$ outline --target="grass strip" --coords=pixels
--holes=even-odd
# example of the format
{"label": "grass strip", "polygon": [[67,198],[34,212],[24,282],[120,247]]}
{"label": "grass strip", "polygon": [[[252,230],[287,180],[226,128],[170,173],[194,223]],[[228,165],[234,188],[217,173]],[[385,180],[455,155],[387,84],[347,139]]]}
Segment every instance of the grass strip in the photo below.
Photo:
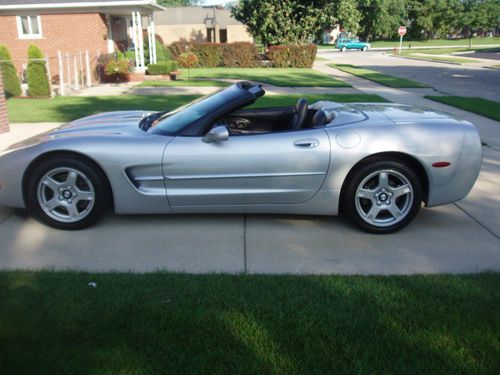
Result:
{"label": "grass strip", "polygon": [[[46,122],[66,122],[86,116],[102,112],[124,110],[171,110],[187,103],[199,97],[199,95],[170,95],[166,96],[156,95],[124,95],[120,96],[98,96],[94,97],[74,96],[57,97],[52,99],[26,99],[12,98],[7,101],[8,114],[10,122],[15,123]],[[292,95],[270,95],[260,98],[252,107],[264,107],[294,105],[300,97],[304,97],[311,103],[322,100],[341,102],[387,102],[381,96],[367,94],[331,94],[303,95],[296,94]]]}
{"label": "grass strip", "polygon": [[395,77],[371,70],[360,67],[347,64],[329,64],[328,66],[332,67],[357,76],[366,79],[379,83],[383,85],[395,88],[427,88],[431,86],[422,83],[407,79],[403,78]]}
{"label": "grass strip", "polygon": [[[3,374],[182,374],[186,373],[305,374],[339,373],[348,374],[497,374],[500,343],[500,316],[498,305],[500,298],[500,274],[404,276],[307,276],[197,275],[161,273],[144,274],[59,272],[4,272],[0,273],[0,363]],[[95,282],[97,287],[89,287],[88,282]]]}
{"label": "grass strip", "polygon": [[427,95],[425,98],[449,105],[490,118],[495,120],[500,121],[500,102],[498,102],[478,97],[447,96],[433,96]]}
{"label": "grass strip", "polygon": [[[190,70],[189,74],[191,78],[202,78],[247,80],[260,82],[282,87],[350,87],[350,85],[340,80],[335,79],[328,75],[311,69],[301,68],[198,68]],[[182,74],[186,74],[186,69],[184,69]]]}
{"label": "grass strip", "polygon": [[199,79],[193,80],[181,79],[176,80],[170,80],[148,81],[144,81],[137,86],[144,87],[226,87],[231,85],[233,83],[229,82],[216,80],[203,80]]}

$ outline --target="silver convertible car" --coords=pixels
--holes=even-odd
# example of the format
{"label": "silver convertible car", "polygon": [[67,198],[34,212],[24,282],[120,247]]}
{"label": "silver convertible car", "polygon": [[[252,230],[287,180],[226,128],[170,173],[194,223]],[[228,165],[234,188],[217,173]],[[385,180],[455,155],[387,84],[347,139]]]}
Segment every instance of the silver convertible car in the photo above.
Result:
{"label": "silver convertible car", "polygon": [[389,233],[402,228],[414,218],[423,201],[428,208],[460,200],[466,196],[476,181],[482,160],[480,139],[474,125],[448,115],[417,107],[392,104],[318,102],[310,105],[302,98],[295,106],[256,109],[246,108],[265,94],[261,86],[241,81],[171,112],[129,111],[104,113],[83,118],[14,146],[0,154],[0,205],[23,208],[45,223],[60,229],[80,229],[95,223],[110,204],[118,214],[229,213],[269,213],[319,215],[345,214],[364,230],[375,233]]}

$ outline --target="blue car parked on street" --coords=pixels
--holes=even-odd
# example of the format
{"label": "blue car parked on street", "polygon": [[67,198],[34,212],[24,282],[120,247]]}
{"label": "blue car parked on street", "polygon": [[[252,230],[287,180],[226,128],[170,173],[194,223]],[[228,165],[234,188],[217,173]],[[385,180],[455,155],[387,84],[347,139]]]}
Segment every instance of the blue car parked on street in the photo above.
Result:
{"label": "blue car parked on street", "polygon": [[358,49],[364,51],[368,50],[370,48],[370,44],[366,42],[360,41],[359,38],[348,38],[342,37],[337,39],[336,44],[336,48],[340,49],[343,53],[344,52],[348,49]]}

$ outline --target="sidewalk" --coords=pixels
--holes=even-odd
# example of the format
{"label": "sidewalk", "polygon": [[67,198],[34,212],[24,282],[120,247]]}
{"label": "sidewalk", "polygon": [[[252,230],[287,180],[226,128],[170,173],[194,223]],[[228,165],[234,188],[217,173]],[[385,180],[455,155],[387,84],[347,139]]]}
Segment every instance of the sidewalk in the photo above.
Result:
{"label": "sidewalk", "polygon": [[0,152],[4,150],[9,147],[9,146],[27,139],[40,134],[51,130],[63,124],[61,123],[10,123],[10,131],[6,133],[0,135]]}

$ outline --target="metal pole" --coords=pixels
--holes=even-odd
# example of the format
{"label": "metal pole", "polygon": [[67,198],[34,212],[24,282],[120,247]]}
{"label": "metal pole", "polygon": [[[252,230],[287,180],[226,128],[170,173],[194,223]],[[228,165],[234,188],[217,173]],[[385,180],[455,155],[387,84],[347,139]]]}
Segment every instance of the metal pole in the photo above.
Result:
{"label": "metal pole", "polygon": [[54,94],[52,90],[51,80],[50,67],[49,60],[47,56],[45,56],[46,70],[47,77],[48,79],[48,84],[51,98],[52,97],[54,97]]}
{"label": "metal pole", "polygon": [[152,58],[152,44],[151,31],[151,27],[149,26],[147,26],[148,44],[149,62],[150,64],[153,63]]}
{"label": "metal pole", "polygon": [[157,52],[156,50],[155,25],[153,18],[151,21],[151,29],[153,42],[152,44],[153,62],[155,65],[157,62]]}
{"label": "metal pole", "polygon": [[137,36],[137,16],[135,11],[133,12],[132,13],[132,24],[133,34],[132,32],[134,46],[135,60],[135,65],[136,69],[139,69],[139,65],[140,61],[139,56],[138,39]]}
{"label": "metal pole", "polygon": [[58,51],[58,55],[59,71],[59,95],[64,96],[65,94],[64,83],[63,70],[64,72],[63,65],[63,60],[61,51]]}
{"label": "metal pole", "polygon": [[90,70],[90,59],[89,52],[87,49],[85,52],[86,74],[86,83],[87,87],[91,87],[92,86]]}
{"label": "metal pole", "polygon": [[402,45],[403,35],[400,35],[400,43],[399,50],[398,54],[401,54]]}
{"label": "metal pole", "polygon": [[137,12],[138,20],[138,33],[139,41],[138,39],[139,45],[139,49],[140,69],[143,73],[144,69],[144,51],[143,38],[142,19],[140,12]]}
{"label": "metal pole", "polygon": [[76,55],[75,57],[74,55],[73,62],[74,76],[75,86],[75,90],[79,90],[78,72],[77,61]]}
{"label": "metal pole", "polygon": [[70,59],[68,51],[66,54],[67,65],[67,69],[68,85],[68,91],[72,90],[71,89],[71,76],[70,63]]}
{"label": "metal pole", "polygon": [[79,60],[80,76],[81,86],[83,87],[85,84],[84,80],[83,65],[83,56],[82,51],[79,51]]}

